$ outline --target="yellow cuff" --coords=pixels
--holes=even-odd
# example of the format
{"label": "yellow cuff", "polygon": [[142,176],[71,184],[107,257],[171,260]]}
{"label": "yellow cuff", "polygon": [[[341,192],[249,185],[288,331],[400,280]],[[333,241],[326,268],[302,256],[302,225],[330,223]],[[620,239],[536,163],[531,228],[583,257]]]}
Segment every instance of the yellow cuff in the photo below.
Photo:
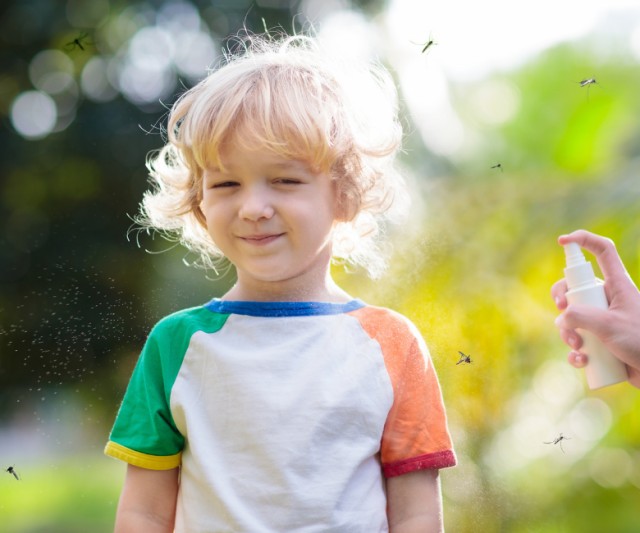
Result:
{"label": "yellow cuff", "polygon": [[123,461],[132,465],[153,470],[168,470],[180,466],[181,462],[181,452],[174,455],[166,456],[160,456],[147,454],[130,449],[112,441],[109,441],[106,446],[104,452],[106,455]]}

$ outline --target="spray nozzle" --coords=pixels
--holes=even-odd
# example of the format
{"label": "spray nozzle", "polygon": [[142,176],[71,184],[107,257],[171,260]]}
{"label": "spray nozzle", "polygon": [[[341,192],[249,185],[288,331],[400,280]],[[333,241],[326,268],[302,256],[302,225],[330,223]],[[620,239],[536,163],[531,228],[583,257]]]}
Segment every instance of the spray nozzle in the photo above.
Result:
{"label": "spray nozzle", "polygon": [[566,258],[566,267],[572,267],[586,263],[586,260],[580,246],[576,243],[569,243],[566,245],[564,245],[565,254]]}
{"label": "spray nozzle", "polygon": [[591,263],[586,260],[581,248],[577,243],[570,243],[564,246],[566,258],[565,278],[569,290],[597,283]]}

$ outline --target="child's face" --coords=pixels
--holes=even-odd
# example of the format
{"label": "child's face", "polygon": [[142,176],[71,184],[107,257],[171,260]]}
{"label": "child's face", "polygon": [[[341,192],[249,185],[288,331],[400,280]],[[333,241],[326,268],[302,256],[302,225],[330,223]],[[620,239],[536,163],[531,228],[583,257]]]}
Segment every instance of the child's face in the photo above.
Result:
{"label": "child's face", "polygon": [[239,287],[247,294],[251,294],[251,290],[262,291],[267,288],[285,291],[304,288],[305,292],[318,294],[318,285],[324,285],[331,257],[331,235],[336,216],[336,196],[333,183],[326,174],[313,172],[305,163],[285,158],[263,148],[249,150],[231,142],[221,155],[225,170],[213,169],[205,171],[203,178],[203,196],[201,207],[205,217],[209,234],[223,253],[236,267]]}

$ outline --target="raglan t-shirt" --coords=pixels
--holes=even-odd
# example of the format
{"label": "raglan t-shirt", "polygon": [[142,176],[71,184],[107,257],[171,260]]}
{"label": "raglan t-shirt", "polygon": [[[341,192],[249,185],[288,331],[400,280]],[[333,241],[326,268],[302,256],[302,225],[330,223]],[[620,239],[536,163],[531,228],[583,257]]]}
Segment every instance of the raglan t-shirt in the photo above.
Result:
{"label": "raglan t-shirt", "polygon": [[203,306],[182,311],[162,319],[151,331],[130,381],[104,453],[140,467],[162,470],[181,466],[175,531],[180,533],[387,532],[385,478],[418,470],[448,467],[456,464],[437,376],[422,337],[410,321],[398,313],[354,300],[347,303],[214,301]]}

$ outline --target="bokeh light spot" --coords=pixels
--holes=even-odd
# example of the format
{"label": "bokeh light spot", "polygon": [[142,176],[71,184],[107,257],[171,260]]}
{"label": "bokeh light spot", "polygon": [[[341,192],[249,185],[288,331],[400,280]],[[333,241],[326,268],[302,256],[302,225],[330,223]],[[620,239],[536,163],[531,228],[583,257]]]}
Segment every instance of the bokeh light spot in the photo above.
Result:
{"label": "bokeh light spot", "polygon": [[563,361],[547,360],[536,372],[533,382],[534,390],[539,398],[550,404],[560,407],[571,405],[582,393],[583,387],[581,382],[577,377],[577,372]]}
{"label": "bokeh light spot", "polygon": [[57,94],[67,89],[69,85],[73,83],[74,64],[65,54],[58,50],[53,50],[49,49],[41,52],[34,56],[29,65],[29,78],[35,87],[50,94]]}
{"label": "bokeh light spot", "polygon": [[173,2],[167,4],[160,9],[157,15],[157,24],[173,33],[193,32],[198,31],[201,23],[200,16],[197,9],[192,4],[183,2]]}
{"label": "bokeh light spot", "polygon": [[595,441],[600,439],[606,434],[610,427],[612,422],[612,415],[611,410],[605,402],[596,398],[587,398],[578,403],[569,415],[569,421],[572,432],[581,439],[589,441]]}
{"label": "bokeh light spot", "polygon": [[618,448],[604,448],[596,451],[591,459],[589,463],[589,472],[594,481],[605,488],[614,488],[619,487],[626,483],[633,468],[633,463],[631,458],[626,451]]}
{"label": "bokeh light spot", "polygon": [[146,27],[137,32],[131,41],[129,49],[129,57],[136,67],[152,70],[159,70],[168,68],[172,61],[174,50],[174,44],[170,34],[161,28],[155,27]]}
{"label": "bokeh light spot", "polygon": [[200,32],[190,32],[179,37],[180,44],[175,51],[175,64],[179,71],[193,80],[198,80],[204,77],[208,68],[210,68],[218,55],[214,46],[214,42],[208,34]]}
{"label": "bokeh light spot", "polygon": [[108,63],[103,57],[94,57],[87,62],[82,71],[80,81],[82,90],[85,96],[91,100],[97,102],[107,102],[113,99],[117,96],[117,91],[109,81],[108,72]]}
{"label": "bokeh light spot", "polygon": [[133,103],[142,105],[156,102],[163,97],[169,94],[171,90],[175,85],[175,76],[172,70],[154,68],[152,64],[141,66],[128,62],[121,69],[119,75],[119,84],[121,92],[127,99]]}
{"label": "bokeh light spot", "polygon": [[53,130],[56,124],[57,116],[57,110],[54,100],[48,95],[39,91],[26,91],[17,96],[12,104],[10,116],[12,124],[16,131],[25,138],[34,140],[45,137]]}
{"label": "bokeh light spot", "polygon": [[479,84],[475,90],[471,92],[470,101],[476,116],[485,123],[491,125],[497,125],[505,123],[512,119],[518,111],[520,103],[520,93],[516,86],[512,83],[501,80],[492,80]]}

